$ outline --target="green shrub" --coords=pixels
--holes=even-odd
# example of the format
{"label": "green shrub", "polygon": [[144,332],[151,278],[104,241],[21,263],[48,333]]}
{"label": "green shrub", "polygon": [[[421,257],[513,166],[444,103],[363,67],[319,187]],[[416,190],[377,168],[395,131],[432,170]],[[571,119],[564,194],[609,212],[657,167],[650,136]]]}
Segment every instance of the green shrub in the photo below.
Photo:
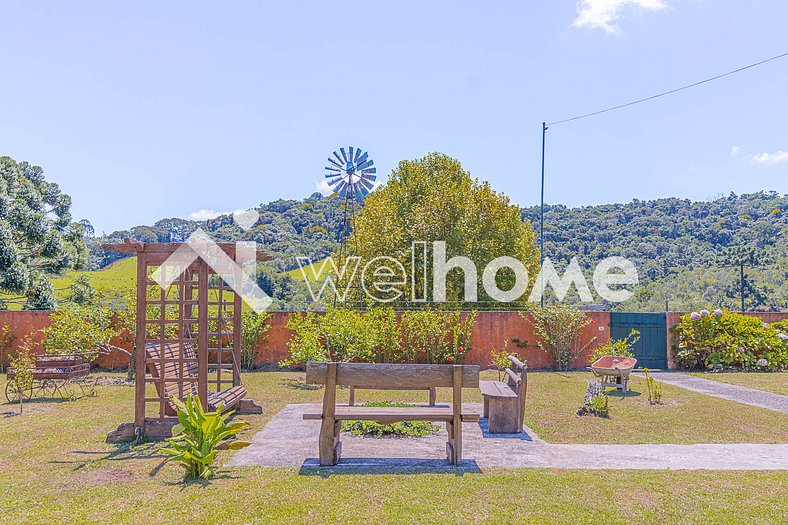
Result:
{"label": "green shrub", "polygon": [[784,320],[776,322],[770,323],[770,326],[776,330],[780,333],[788,336],[788,319],[784,319]]}
{"label": "green shrub", "polygon": [[290,357],[280,362],[280,366],[300,366],[307,362],[314,361],[320,362],[329,361],[328,353],[323,345],[318,322],[318,314],[311,312],[294,313],[289,316],[286,326],[289,330],[293,331],[293,335],[287,344],[290,350]]}
{"label": "green shrub", "polygon": [[261,339],[269,328],[268,320],[270,316],[267,312],[258,313],[251,311],[243,313],[242,317],[241,338],[241,368],[244,370],[250,370],[254,367],[256,360],[259,346],[262,342]]}
{"label": "green shrub", "polygon": [[785,370],[788,366],[788,339],[772,325],[765,324],[760,318],[727,311],[718,310],[713,313],[704,310],[683,315],[679,323],[671,328],[673,335],[673,353],[678,365],[688,369],[705,368],[715,369],[727,368],[740,369]]}
{"label": "green shrub", "polygon": [[650,376],[650,371],[647,367],[643,371],[646,380],[646,384],[648,396],[648,400],[650,404],[660,404],[662,399],[662,391],[661,384],[655,381],[653,377]]}
{"label": "green shrub", "polygon": [[577,409],[577,415],[581,416],[586,415],[591,415],[604,418],[609,417],[609,401],[607,396],[604,392],[601,383],[597,381],[591,381],[588,385],[583,404]]}
{"label": "green shrub", "polygon": [[584,345],[580,346],[580,333],[592,321],[585,313],[575,307],[562,305],[550,305],[543,307],[538,307],[532,310],[532,323],[539,338],[538,346],[554,359],[559,369],[567,370],[574,359],[581,355],[585,350],[595,339],[594,337]]}
{"label": "green shrub", "polygon": [[[377,437],[390,436],[415,437],[425,437],[436,433],[440,430],[439,427],[427,421],[410,421],[398,422],[390,424],[381,424],[371,421],[342,421],[342,431],[349,432],[353,435],[369,435]],[[397,403],[386,401],[381,402],[371,402],[363,404],[364,407],[407,407],[415,405],[404,403]]]}
{"label": "green shrub", "polygon": [[634,345],[640,340],[640,333],[637,329],[632,329],[628,336],[623,339],[612,339],[606,342],[595,350],[590,362],[593,362],[605,356],[634,357],[634,355],[631,350]]}
{"label": "green shrub", "polygon": [[507,349],[508,345],[508,341],[506,341],[503,348],[499,351],[493,350],[491,352],[491,362],[498,372],[498,377],[499,381],[502,380],[502,376],[505,369],[510,367],[511,363],[509,357],[512,356],[517,357],[517,354],[509,352]]}
{"label": "green shrub", "polygon": [[421,310],[407,311],[403,313],[400,323],[404,348],[400,360],[413,363],[417,362],[436,363],[459,363],[470,350],[472,331],[476,315],[475,311],[464,314],[458,311],[447,312],[440,310],[425,309]]}
{"label": "green shrub", "polygon": [[114,332],[113,327],[113,310],[103,305],[81,304],[73,304],[66,305],[51,314],[51,324],[42,330],[45,336],[42,345],[47,353],[79,353],[87,360],[95,359],[98,355],[100,347],[107,344]]}
{"label": "green shrub", "polygon": [[25,338],[17,351],[16,355],[10,359],[10,366],[14,372],[14,378],[9,381],[8,385],[11,399],[19,401],[20,414],[23,414],[23,406],[24,400],[29,398],[32,389],[33,379],[33,370],[35,362],[32,350],[32,343],[29,339]]}
{"label": "green shrub", "polygon": [[330,308],[322,315],[313,312],[293,313],[288,320],[287,328],[295,332],[288,343],[291,353],[291,357],[281,362],[280,366],[300,366],[310,361],[369,362],[404,362],[459,363],[470,348],[471,333],[476,313],[446,312],[435,310],[422,310],[403,313],[398,323],[396,311],[389,307],[376,307],[363,312],[349,309]]}
{"label": "green shrub", "polygon": [[205,412],[198,396],[189,396],[184,403],[174,398],[170,399],[176,407],[179,423],[172,428],[173,437],[167,439],[168,445],[159,449],[170,456],[165,461],[177,461],[186,471],[186,477],[208,479],[215,474],[214,462],[218,450],[235,450],[249,446],[249,442],[229,439],[248,426],[248,423],[241,421],[227,422],[233,411],[222,414],[223,403],[213,412]]}

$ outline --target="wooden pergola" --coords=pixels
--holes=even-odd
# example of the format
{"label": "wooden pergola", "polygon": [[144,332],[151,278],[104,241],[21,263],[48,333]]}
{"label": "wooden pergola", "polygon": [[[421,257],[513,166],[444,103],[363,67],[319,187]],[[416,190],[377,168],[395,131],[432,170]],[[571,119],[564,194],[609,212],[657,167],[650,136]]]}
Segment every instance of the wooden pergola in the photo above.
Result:
{"label": "wooden pergola", "polygon": [[[194,254],[194,260],[186,268],[178,268],[179,273],[167,288],[162,288],[152,276],[156,270],[169,271],[166,262],[183,244],[177,243],[145,243],[128,239],[122,244],[105,244],[104,249],[137,256],[136,330],[135,345],[135,415],[133,424],[125,423],[109,435],[108,440],[120,441],[144,434],[153,437],[166,437],[177,420],[169,398],[176,397],[182,400],[190,394],[198,395],[204,407],[214,407],[219,400],[243,413],[262,413],[262,408],[251,400],[242,398],[246,391],[241,385],[240,369],[241,349],[242,297],[231,288],[203,257]],[[221,243],[217,245],[232,261],[238,261],[235,243]],[[257,261],[269,260],[267,256],[257,253]]]}

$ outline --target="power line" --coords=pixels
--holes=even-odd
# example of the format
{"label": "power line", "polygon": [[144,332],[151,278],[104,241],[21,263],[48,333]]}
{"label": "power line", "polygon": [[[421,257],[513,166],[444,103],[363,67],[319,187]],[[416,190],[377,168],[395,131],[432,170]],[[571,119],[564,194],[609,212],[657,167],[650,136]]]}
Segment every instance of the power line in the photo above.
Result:
{"label": "power line", "polygon": [[547,123],[547,126],[551,126],[581,119],[601,114],[655,99],[684,90],[704,84],[727,76],[732,75],[757,66],[788,56],[788,52],[786,52],[767,59],[712,77],[687,85],[637,100],[605,109],[553,122]]}

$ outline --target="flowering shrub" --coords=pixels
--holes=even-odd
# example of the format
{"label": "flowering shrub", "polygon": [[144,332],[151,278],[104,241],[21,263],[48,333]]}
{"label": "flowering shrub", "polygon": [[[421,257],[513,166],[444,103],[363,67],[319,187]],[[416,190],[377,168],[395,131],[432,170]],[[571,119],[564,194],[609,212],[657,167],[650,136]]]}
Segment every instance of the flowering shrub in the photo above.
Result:
{"label": "flowering shrub", "polygon": [[731,368],[742,369],[755,368],[773,371],[788,369],[788,340],[784,340],[780,331],[772,325],[765,324],[757,317],[726,311],[721,311],[712,315],[706,310],[683,315],[678,324],[670,329],[674,335],[673,351],[675,359],[680,366],[687,368]]}

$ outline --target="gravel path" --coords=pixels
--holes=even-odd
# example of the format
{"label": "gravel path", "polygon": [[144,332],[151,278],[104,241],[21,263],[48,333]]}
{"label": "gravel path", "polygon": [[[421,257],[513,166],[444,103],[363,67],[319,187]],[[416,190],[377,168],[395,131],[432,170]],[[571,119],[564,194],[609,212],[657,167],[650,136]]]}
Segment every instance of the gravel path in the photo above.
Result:
{"label": "gravel path", "polygon": [[[356,437],[343,434],[343,457],[337,467],[319,468],[316,457],[320,421],[302,421],[302,413],[319,405],[295,404],[286,407],[272,418],[266,426],[254,436],[252,445],[237,452],[230,462],[231,466],[251,465],[300,468],[303,474],[360,470],[366,473],[380,472],[397,473],[432,472],[481,472],[482,468],[494,467],[515,468],[528,467],[578,469],[641,469],[788,470],[788,444],[594,445],[546,444],[531,432],[509,435],[491,435],[486,430],[486,421],[463,424],[464,455],[465,460],[460,467],[451,467],[445,459],[446,429],[432,436],[423,438],[384,438]],[[467,410],[482,410],[479,403],[466,403]]]}
{"label": "gravel path", "polygon": [[[782,395],[746,387],[724,383],[695,376],[686,373],[674,372],[661,372],[655,371],[650,374],[655,380],[704,394],[762,408],[788,413],[788,396]],[[635,375],[643,376],[637,372]]]}

